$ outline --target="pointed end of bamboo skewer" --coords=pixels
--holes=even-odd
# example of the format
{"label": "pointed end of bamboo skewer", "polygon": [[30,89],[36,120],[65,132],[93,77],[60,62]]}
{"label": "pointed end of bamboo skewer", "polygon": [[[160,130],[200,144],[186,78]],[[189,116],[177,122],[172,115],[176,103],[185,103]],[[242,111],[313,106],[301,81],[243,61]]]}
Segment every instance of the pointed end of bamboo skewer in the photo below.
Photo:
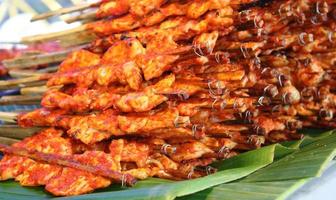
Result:
{"label": "pointed end of bamboo skewer", "polygon": [[94,20],[96,16],[96,12],[90,12],[86,13],[82,13],[78,15],[70,17],[64,20],[65,22],[69,24],[72,23],[79,21],[83,21],[87,20],[91,21],[89,20]]}
{"label": "pointed end of bamboo skewer", "polygon": [[21,43],[27,44],[34,43],[50,41],[54,41],[61,40],[72,35],[77,34],[83,34],[86,32],[90,33],[86,25],[82,25],[75,28],[70,29],[68,30],[50,33],[45,34],[41,34],[30,36],[23,37],[21,40]]}
{"label": "pointed end of bamboo skewer", "polygon": [[15,79],[10,80],[0,81],[0,88],[6,88],[8,86],[19,85],[24,83],[37,82],[35,81],[45,80],[49,78],[50,77],[46,74],[43,74],[43,75],[28,77],[27,78]]}
{"label": "pointed end of bamboo skewer", "polygon": [[12,77],[15,78],[25,78],[35,76],[40,76],[44,74],[45,73],[42,73],[30,70],[22,70],[12,69],[14,70],[9,70],[8,74]]}
{"label": "pointed end of bamboo skewer", "polygon": [[70,7],[64,8],[60,8],[60,9],[47,12],[33,16],[31,20],[30,21],[32,22],[49,18],[54,16],[58,16],[74,12],[79,11],[81,11],[97,5],[97,3],[87,3],[85,4],[75,5]]}
{"label": "pointed end of bamboo skewer", "polygon": [[56,15],[58,14],[54,11],[49,11],[51,12],[47,12],[33,16],[30,21],[33,22],[40,20],[46,19]]}
{"label": "pointed end of bamboo skewer", "polygon": [[17,125],[1,125],[0,128],[0,137],[3,137],[17,139],[23,139],[29,137],[42,130],[44,128],[38,127],[24,128]]}
{"label": "pointed end of bamboo skewer", "polygon": [[0,99],[0,105],[10,105],[14,104],[19,105],[30,105],[39,104],[42,98],[42,95],[40,94],[35,94],[33,95],[18,95],[2,96]]}
{"label": "pointed end of bamboo skewer", "polygon": [[20,93],[23,95],[31,95],[42,94],[48,91],[49,88],[46,86],[39,86],[37,87],[30,87],[22,88],[20,89]]}
{"label": "pointed end of bamboo skewer", "polygon": [[0,137],[0,144],[11,145],[20,141],[20,140],[15,139],[11,138],[4,137]]}
{"label": "pointed end of bamboo skewer", "polygon": [[0,120],[7,122],[13,123],[17,123],[17,118],[19,114],[18,113],[8,112],[0,112]]}

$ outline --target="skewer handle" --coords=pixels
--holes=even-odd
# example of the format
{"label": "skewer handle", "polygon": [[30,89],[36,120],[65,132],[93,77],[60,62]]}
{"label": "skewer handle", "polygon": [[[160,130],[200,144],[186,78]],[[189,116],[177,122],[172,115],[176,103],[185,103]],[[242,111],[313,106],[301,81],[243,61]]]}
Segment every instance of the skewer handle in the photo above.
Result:
{"label": "skewer handle", "polygon": [[97,3],[85,3],[87,4],[76,5],[71,7],[65,8],[61,8],[57,10],[47,12],[37,15],[33,16],[31,20],[33,22],[35,21],[49,18],[53,16],[57,16],[66,14],[78,11],[81,11],[97,5]]}
{"label": "skewer handle", "polygon": [[64,20],[65,22],[70,24],[71,23],[79,21],[87,20],[91,20],[95,19],[96,14],[95,10],[94,12],[81,13],[81,14],[74,16],[68,18]]}
{"label": "skewer handle", "polygon": [[73,38],[82,35],[90,34],[90,32],[87,27],[86,25],[81,25],[81,26],[71,29],[63,31],[55,32],[46,34],[42,34],[24,37],[23,37],[21,42],[26,44],[42,42],[51,41],[55,41],[59,40],[60,41],[65,40],[70,37]]}
{"label": "skewer handle", "polygon": [[27,56],[22,56],[17,58],[5,60],[3,62],[6,68],[10,69],[15,68],[26,68],[45,64],[61,62],[62,61],[66,58],[68,54],[72,52],[73,49],[69,49],[67,50],[56,52],[43,54]]}
{"label": "skewer handle", "polygon": [[38,76],[34,76],[25,78],[17,79],[8,80],[0,81],[0,89],[8,89],[9,86],[13,86],[22,84],[36,82],[41,80],[45,80],[49,77],[42,75]]}
{"label": "skewer handle", "polygon": [[24,138],[32,136],[35,133],[41,130],[43,128],[36,128],[38,127],[30,128],[22,128],[16,125],[4,125],[0,126],[0,137],[3,137],[15,139],[24,139]]}
{"label": "skewer handle", "polygon": [[40,73],[36,71],[30,70],[10,70],[8,73],[11,77],[16,78],[25,78],[35,76],[39,76],[44,73]]}
{"label": "skewer handle", "polygon": [[39,104],[39,103],[42,98],[42,96],[40,95],[12,95],[8,96],[4,96],[0,98],[0,105],[17,104],[31,105],[32,104]]}
{"label": "skewer handle", "polygon": [[18,114],[17,113],[7,112],[0,112],[0,120],[5,121],[5,122],[16,123],[17,122],[17,118]]}
{"label": "skewer handle", "polygon": [[137,181],[132,175],[128,174],[124,174],[118,171],[111,170],[107,168],[88,165],[84,165],[79,162],[75,161],[72,157],[63,155],[43,153],[35,150],[29,150],[25,148],[22,148],[10,146],[4,144],[0,144],[0,151],[5,153],[12,154],[29,158],[39,161],[45,162],[58,165],[69,167],[89,172],[94,174],[103,176],[122,183],[122,184],[126,183],[128,185],[133,186]]}
{"label": "skewer handle", "polygon": [[11,145],[20,141],[20,140],[15,139],[11,138],[4,137],[0,137],[0,143],[3,144],[7,145]]}
{"label": "skewer handle", "polygon": [[37,87],[30,87],[22,88],[20,89],[20,93],[23,95],[34,95],[38,94],[40,95],[44,93],[48,90],[48,87],[46,86],[39,86]]}

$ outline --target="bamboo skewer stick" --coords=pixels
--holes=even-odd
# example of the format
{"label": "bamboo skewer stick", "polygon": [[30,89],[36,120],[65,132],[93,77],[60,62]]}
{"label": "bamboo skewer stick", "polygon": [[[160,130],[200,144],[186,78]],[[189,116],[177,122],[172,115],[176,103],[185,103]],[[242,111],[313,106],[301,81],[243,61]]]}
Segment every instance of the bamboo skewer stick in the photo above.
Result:
{"label": "bamboo skewer stick", "polygon": [[1,126],[0,127],[0,137],[3,137],[15,139],[24,139],[24,138],[32,136],[35,133],[41,130],[43,128],[32,127],[34,128],[22,128],[16,125],[3,125]]}
{"label": "bamboo skewer stick", "polygon": [[35,101],[15,101],[7,103],[0,102],[0,105],[14,105],[12,104],[19,105],[37,105],[41,102],[37,100]]}
{"label": "bamboo skewer stick", "polygon": [[4,96],[0,98],[0,105],[17,104],[22,104],[26,105],[35,104],[39,104],[42,98],[42,95],[12,95],[10,96]]}
{"label": "bamboo skewer stick", "polygon": [[36,87],[30,87],[22,88],[20,89],[20,93],[23,95],[29,95],[42,94],[46,92],[47,90],[48,92],[48,87],[46,86],[38,86]]}
{"label": "bamboo skewer stick", "polygon": [[[156,144],[155,153],[161,153],[176,162],[179,169],[175,172],[183,171],[183,165],[199,167],[195,163],[204,167],[216,159],[227,158],[241,152],[257,148],[265,144],[276,143],[283,140],[289,141],[295,138],[291,136],[304,126],[321,126],[336,127],[336,122],[333,116],[335,112],[333,101],[334,94],[329,94],[324,90],[313,95],[312,103],[321,104],[321,108],[313,109],[311,117],[302,114],[305,110],[299,107],[299,101],[311,105],[301,99],[301,82],[308,87],[308,78],[301,74],[311,75],[313,80],[313,69],[309,70],[310,64],[302,74],[298,66],[291,67],[287,64],[281,69],[267,63],[272,62],[277,64],[277,60],[264,61],[262,57],[268,53],[276,57],[279,53],[290,54],[296,46],[282,47],[279,41],[268,40],[272,35],[266,32],[269,28],[262,29],[262,25],[255,26],[261,31],[256,40],[242,42],[238,39],[227,40],[225,37],[229,30],[235,31],[245,28],[245,23],[241,25],[233,25],[221,34],[217,33],[216,39],[209,39],[209,45],[210,51],[204,42],[208,39],[207,33],[190,37],[184,36],[182,41],[176,40],[176,46],[192,43],[194,52],[176,53],[176,56],[189,56],[172,62],[170,66],[179,65],[175,68],[164,68],[160,74],[153,78],[146,75],[148,62],[135,62],[134,70],[129,70],[128,65],[115,67],[122,72],[97,67],[104,64],[86,64],[96,70],[88,72],[82,65],[78,71],[58,72],[59,80],[69,78],[68,82],[59,81],[60,84],[68,84],[48,98],[50,103],[42,103],[43,107],[39,113],[35,112],[22,114],[0,112],[0,118],[7,122],[16,123],[22,126],[46,126],[64,130],[67,138],[81,141],[89,146],[104,140],[104,144],[117,139],[126,140],[122,143],[124,150],[136,154],[127,148],[129,138],[133,143],[151,141]],[[119,171],[110,170],[98,164],[86,165],[73,155],[66,156],[47,153],[42,153],[40,149],[32,150],[24,146],[16,147],[10,147],[1,143],[11,144],[16,141],[13,137],[23,138],[29,136],[31,129],[25,130],[14,125],[2,127],[0,125],[0,152],[31,158],[42,163],[47,163],[69,167],[112,179],[124,183],[134,184],[135,180],[132,176]],[[33,42],[56,40],[65,45],[73,45],[91,40],[88,35],[89,29],[71,33],[67,32],[35,36],[27,40]],[[32,103],[41,99],[41,94],[50,89],[45,85],[41,87],[34,87],[15,89],[23,95],[11,96],[3,96],[0,100],[0,104],[17,103]],[[45,74],[51,71],[30,71],[18,70],[11,73],[28,79],[14,80],[8,85],[0,81],[0,88],[17,87],[23,84],[32,84],[42,81],[33,78],[52,79],[52,74]],[[191,141],[213,144],[208,154],[187,158],[183,149],[191,149],[198,153],[197,147],[207,152],[207,148],[198,145],[188,146],[178,149],[179,145]],[[162,97],[164,103],[158,103],[144,112],[132,108],[135,103],[141,106],[152,103],[148,99],[155,99],[154,95]],[[119,105],[131,107],[124,110],[112,104],[120,96],[133,92],[136,88],[136,92],[144,89],[143,96],[133,93]],[[165,90],[160,87],[150,87],[164,76],[169,75],[176,75],[173,81],[163,82],[160,86],[170,85],[172,87]],[[67,19],[76,21],[89,20],[95,16],[86,9],[83,14]],[[132,75],[139,75],[139,86],[133,88],[128,79],[121,80]],[[142,39],[145,55],[151,51],[150,46],[161,46],[156,43],[152,44]],[[82,57],[75,55],[67,61],[75,67]],[[96,48],[94,52],[100,55],[107,49],[106,43],[101,43],[102,48]],[[107,81],[109,73],[114,77],[110,80],[120,80],[120,84],[110,85]],[[133,169],[133,165],[128,166],[128,161],[121,160],[122,170]],[[167,176],[176,176],[159,165],[164,163],[158,158],[158,168],[167,172]],[[273,107],[283,106],[285,111],[273,114]],[[167,153],[167,144],[181,152]],[[167,109],[177,111],[170,114],[155,115]],[[120,40],[128,39],[128,32],[120,33]],[[334,76],[333,72],[329,72],[328,76],[325,80],[333,81]],[[101,94],[107,89],[111,89],[112,96]],[[160,70],[153,60],[153,70]],[[236,66],[231,69],[224,65],[229,63]],[[186,174],[184,178],[193,178],[198,176]],[[108,44],[115,42],[112,33]],[[143,56],[136,53],[137,57],[129,61],[138,61],[138,57]],[[220,54],[213,54],[212,51],[223,50]],[[221,13],[214,13],[208,17],[213,18]],[[114,58],[120,54],[117,48],[116,55],[111,51]],[[265,107],[271,107],[271,112],[264,111]],[[44,101],[53,91],[49,91],[45,96]],[[176,28],[178,35],[185,35]],[[323,10],[317,6],[317,13]],[[51,105],[60,103],[57,108]],[[148,30],[148,37],[153,37]],[[174,51],[172,44],[171,49],[166,51]],[[57,88],[58,84],[50,84]],[[300,59],[296,64],[302,64]],[[153,165],[156,158],[153,155]],[[142,37],[141,30],[138,36]],[[103,59],[108,58],[108,53]],[[115,99],[114,92],[118,95]],[[321,81],[313,86],[319,85]],[[167,31],[168,35],[172,32]]]}
{"label": "bamboo skewer stick", "polygon": [[4,66],[9,69],[16,68],[25,68],[35,66],[52,63],[60,62],[64,60],[67,56],[67,55],[75,50],[81,49],[85,47],[86,47],[86,45],[77,47],[57,52],[43,54],[28,56],[24,56],[12,59],[6,60],[3,61]]}
{"label": "bamboo skewer stick", "polygon": [[90,31],[87,30],[87,26],[85,25],[84,25],[71,29],[63,31],[50,33],[46,34],[42,34],[31,36],[23,37],[21,41],[21,42],[26,44],[33,43],[50,41],[54,40],[55,41],[59,40],[61,41],[65,39],[70,37],[74,37],[80,35],[86,35],[86,34],[90,35]]}
{"label": "bamboo skewer stick", "polygon": [[19,88],[32,87],[42,86],[46,85],[46,81],[37,81],[33,82],[21,83],[16,85],[0,86],[0,90],[6,89],[4,90],[11,89]]}
{"label": "bamboo skewer stick", "polygon": [[73,16],[70,17],[64,20],[65,22],[70,24],[71,23],[79,21],[88,20],[94,20],[96,16],[96,12],[94,11],[92,12],[80,13],[79,15]]}
{"label": "bamboo skewer stick", "polygon": [[13,69],[9,70],[8,74],[12,77],[15,78],[25,78],[35,76],[40,76],[44,74],[52,72],[56,72],[58,68],[58,66],[52,66],[54,67],[49,67],[37,70],[29,70]]}
{"label": "bamboo skewer stick", "polygon": [[39,76],[44,73],[39,73],[38,71],[32,70],[11,70],[7,73],[13,78],[26,78],[35,76]]}
{"label": "bamboo skewer stick", "polygon": [[41,75],[39,76],[35,76],[24,78],[18,79],[6,80],[0,81],[0,89],[8,89],[9,86],[17,86],[21,84],[30,83],[31,83],[43,80],[46,80],[50,77],[47,75]]}
{"label": "bamboo skewer stick", "polygon": [[[76,46],[90,43],[96,39],[97,37],[94,33],[87,31],[83,31],[85,32],[79,32],[75,34],[71,34],[57,39],[62,47],[64,48],[67,47],[72,47]],[[50,40],[46,40],[48,41],[52,41],[55,39],[51,38]]]}
{"label": "bamboo skewer stick", "polygon": [[134,177],[129,174],[124,174],[120,172],[112,170],[99,166],[84,165],[72,159],[72,157],[54,154],[48,154],[44,153],[34,150],[29,150],[25,148],[12,147],[4,144],[0,144],[0,151],[6,153],[25,157],[33,159],[39,161],[46,162],[52,164],[59,165],[76,169],[82,170],[88,172],[118,181],[126,184],[131,186],[135,184],[136,180]]}
{"label": "bamboo skewer stick", "polygon": [[[59,41],[65,40],[69,40],[66,38],[76,33],[81,34],[90,34],[95,33],[99,34],[99,31],[94,28],[96,26],[100,26],[99,24],[93,23],[94,24],[87,25],[83,25],[76,28],[64,31],[47,34],[38,35],[34,36],[31,36],[23,38],[22,42],[25,43],[29,43],[41,41],[56,40],[61,40]],[[134,29],[138,27],[139,27],[138,23],[128,27],[122,27],[114,31],[121,32],[122,32]],[[121,19],[118,26],[125,26],[122,24],[126,23]],[[109,25],[107,26],[112,26],[111,28],[113,29],[113,25]],[[109,34],[105,30],[104,33]],[[128,23],[126,24],[131,23],[131,22],[126,22]],[[137,22],[132,22],[134,23],[136,23]],[[139,24],[141,24],[140,21]]]}
{"label": "bamboo skewer stick", "polygon": [[0,119],[3,121],[13,123],[17,123],[17,116],[19,115],[18,113],[6,112],[0,112]]}
{"label": "bamboo skewer stick", "polygon": [[32,22],[35,21],[49,18],[49,17],[62,15],[78,11],[81,11],[89,8],[94,7],[98,5],[98,3],[85,3],[87,4],[76,5],[71,7],[65,8],[61,8],[57,10],[47,12],[37,15],[34,16],[31,20]]}
{"label": "bamboo skewer stick", "polygon": [[0,143],[3,144],[7,145],[11,145],[20,141],[20,140],[15,139],[11,138],[4,137],[0,137]]}
{"label": "bamboo skewer stick", "polygon": [[66,57],[72,50],[67,50],[65,51],[58,52],[54,53],[51,53],[40,55],[29,56],[25,56],[9,60],[4,60],[3,63],[5,66],[5,67],[9,69],[14,68],[24,68],[41,65],[46,64],[59,62],[63,61]]}
{"label": "bamboo skewer stick", "polygon": [[58,70],[59,66],[51,66],[53,67],[49,67],[37,70],[38,73],[42,73],[55,72]]}

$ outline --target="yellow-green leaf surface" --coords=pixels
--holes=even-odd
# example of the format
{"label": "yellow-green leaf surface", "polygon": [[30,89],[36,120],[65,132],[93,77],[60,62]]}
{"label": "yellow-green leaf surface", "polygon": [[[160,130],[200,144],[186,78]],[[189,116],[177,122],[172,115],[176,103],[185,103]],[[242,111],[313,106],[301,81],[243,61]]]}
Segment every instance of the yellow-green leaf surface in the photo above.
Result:
{"label": "yellow-green leaf surface", "polygon": [[300,149],[291,154],[286,156],[263,169],[256,172],[243,180],[246,182],[274,181],[298,179],[314,177],[319,176],[325,169],[327,165],[334,156],[335,158],[336,148],[336,134],[333,134],[333,132],[328,132],[317,138],[312,138],[308,137],[301,142]]}
{"label": "yellow-green leaf surface", "polygon": [[[272,145],[242,154],[227,160],[222,161],[214,164],[219,170],[216,174],[201,178],[192,180],[176,182],[152,178],[138,183],[132,188],[121,188],[117,184],[92,194],[56,199],[99,199],[104,200],[111,199],[162,199],[167,200],[179,197],[190,199],[246,199],[250,195],[260,194],[259,199],[274,199],[286,195],[299,186],[305,181],[301,179],[312,177],[319,175],[327,163],[335,153],[336,145],[336,134],[329,132],[316,138],[308,137],[306,139],[298,141]],[[0,199],[48,199],[53,197],[43,191],[45,190],[41,187],[21,187],[19,184],[12,181],[0,182]],[[241,198],[237,197],[241,194]]]}
{"label": "yellow-green leaf surface", "polygon": [[[113,191],[102,190],[105,192],[99,192],[91,194],[72,197],[67,199],[138,199],[173,199],[178,196],[182,196],[194,193],[216,185],[236,180],[246,176],[268,165],[273,162],[274,154],[277,145],[272,145],[257,150],[251,151],[218,163],[221,166],[218,172],[209,176],[193,180],[176,182],[160,181],[156,179],[152,179],[139,182],[135,187],[125,190],[115,191],[120,188],[115,186],[110,188]],[[34,198],[42,194],[45,195],[41,198],[48,198],[45,193],[42,192],[43,188],[22,188],[18,183],[11,181],[0,183],[0,197],[10,197],[17,199],[25,199],[34,196]],[[155,186],[150,186],[153,180],[156,182]]]}
{"label": "yellow-green leaf surface", "polygon": [[308,179],[303,179],[299,180],[278,181],[268,182],[236,182],[224,184],[220,186],[211,188],[195,194],[179,198],[179,200],[219,200],[217,199],[226,200],[268,200],[283,199],[305,183],[306,183]]}
{"label": "yellow-green leaf surface", "polygon": [[284,152],[289,150],[281,147],[275,153],[275,157],[280,158],[264,168],[259,170],[243,179],[226,184],[222,184],[194,194],[183,197],[180,199],[188,200],[205,199],[210,200],[214,199],[229,200],[235,199],[244,200],[265,200],[284,199],[309,180],[320,175],[325,169],[327,164],[336,154],[336,135],[332,132],[328,132],[314,138],[307,136],[304,140],[293,142],[288,142],[282,145],[292,149],[297,149],[292,153],[284,155]]}

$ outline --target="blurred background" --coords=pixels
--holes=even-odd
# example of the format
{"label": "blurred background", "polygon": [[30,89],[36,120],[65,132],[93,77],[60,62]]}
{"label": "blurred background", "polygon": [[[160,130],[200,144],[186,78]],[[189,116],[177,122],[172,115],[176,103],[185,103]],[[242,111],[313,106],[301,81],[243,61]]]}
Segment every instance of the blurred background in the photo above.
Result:
{"label": "blurred background", "polygon": [[[61,18],[56,16],[49,18],[46,20],[41,20],[34,22],[30,21],[33,16],[53,10],[56,10],[63,7],[67,7],[93,1],[87,0],[0,0],[0,80],[5,80],[13,78],[8,71],[3,65],[1,61],[8,59],[11,59],[17,56],[23,55],[30,52],[51,52],[59,50],[60,48],[56,43],[27,46],[20,43],[21,38],[24,36],[40,34],[59,31],[69,29],[81,24],[78,22],[68,24],[61,20]],[[39,104],[29,105],[4,105],[0,104],[0,111],[7,112],[29,110],[39,107]],[[8,89],[0,89],[0,100],[5,96],[12,95],[20,95],[20,89]],[[63,15],[62,17],[69,17],[69,15]]]}
{"label": "blurred background", "polygon": [[[28,48],[23,45],[18,44],[21,38],[24,36],[39,34],[64,30],[78,26],[79,22],[68,24],[63,21],[58,17],[52,17],[47,20],[42,20],[34,22],[30,22],[31,17],[37,14],[44,13],[48,11],[88,2],[94,2],[98,0],[0,0],[0,60],[12,58],[22,53],[22,48]],[[336,160],[331,165],[331,166],[322,177],[318,178],[301,188],[290,197],[289,200],[311,200],[322,199],[327,200],[336,199],[335,194],[333,194],[333,190],[336,185]],[[7,112],[29,110],[39,107],[37,103],[36,105],[0,105],[0,111]],[[33,47],[29,50],[53,51],[59,47],[51,45],[43,46]],[[0,98],[6,95],[16,95],[20,93],[20,91],[16,89],[10,90],[0,90]],[[0,61],[0,79],[8,79],[12,77],[7,76],[7,72],[2,70]],[[63,15],[62,18],[68,18],[70,15]]]}
{"label": "blurred background", "polygon": [[[35,22],[30,22],[31,17],[37,14],[46,12],[50,10],[56,10],[62,7],[68,7],[75,4],[79,4],[91,1],[79,0],[0,0],[0,41],[2,48],[9,45],[5,43],[15,43],[19,42],[21,37],[29,35],[39,34],[44,33],[57,31],[71,28],[79,25],[76,23],[68,24],[59,20],[59,17],[53,17],[49,19]],[[65,15],[64,17],[69,17]]]}

